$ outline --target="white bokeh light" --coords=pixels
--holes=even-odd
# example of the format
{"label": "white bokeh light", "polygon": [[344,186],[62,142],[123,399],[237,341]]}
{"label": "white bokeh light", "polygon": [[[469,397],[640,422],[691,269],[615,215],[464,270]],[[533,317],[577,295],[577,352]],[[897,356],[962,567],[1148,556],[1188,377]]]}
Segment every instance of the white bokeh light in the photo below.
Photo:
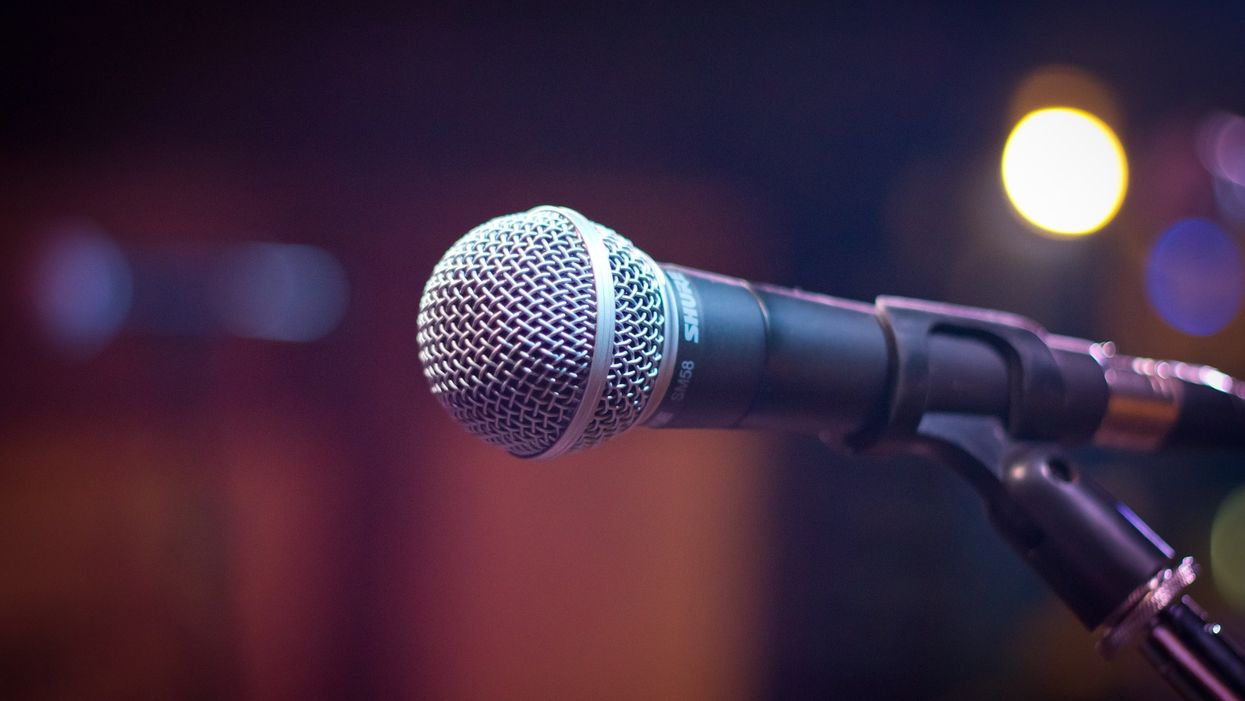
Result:
{"label": "white bokeh light", "polygon": [[1111,128],[1090,113],[1075,108],[1057,107],[1034,111],[1019,121],[1008,138],[1002,156],[1002,178],[1006,192],[1016,210],[1025,220],[1045,231],[1066,236],[1084,235],[1099,230],[1113,218],[1120,208],[1127,188],[1128,168],[1123,148]]}

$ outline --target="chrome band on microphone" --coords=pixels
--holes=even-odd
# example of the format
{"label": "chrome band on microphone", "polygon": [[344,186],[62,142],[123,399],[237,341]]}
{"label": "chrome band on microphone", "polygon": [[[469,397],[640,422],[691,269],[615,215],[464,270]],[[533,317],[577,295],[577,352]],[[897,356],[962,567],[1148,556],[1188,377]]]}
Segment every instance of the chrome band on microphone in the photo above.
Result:
{"label": "chrome band on microphone", "polygon": [[596,328],[589,372],[581,400],[570,423],[556,442],[545,451],[532,457],[544,458],[557,456],[572,448],[579,440],[593,418],[605,389],[610,363],[613,357],[615,322],[615,292],[608,253],[596,225],[581,214],[568,208],[548,206],[535,208],[533,212],[544,210],[556,212],[571,221],[578,233],[587,251],[592,268],[596,291]]}

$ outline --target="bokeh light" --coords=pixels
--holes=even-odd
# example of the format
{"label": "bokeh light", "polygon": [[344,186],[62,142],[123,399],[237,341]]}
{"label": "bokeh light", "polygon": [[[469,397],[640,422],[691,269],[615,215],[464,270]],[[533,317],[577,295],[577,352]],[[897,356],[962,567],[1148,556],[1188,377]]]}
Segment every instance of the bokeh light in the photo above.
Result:
{"label": "bokeh light", "polygon": [[62,224],[52,231],[35,264],[31,293],[35,314],[51,343],[67,356],[83,358],[100,351],[116,334],[130,312],[133,294],[133,280],[129,263],[120,248],[98,228],[88,222]]}
{"label": "bokeh light", "polygon": [[1146,268],[1146,288],[1151,304],[1166,322],[1182,332],[1197,336],[1207,336],[1219,332],[1236,316],[1245,293],[1245,277],[1240,250],[1235,241],[1213,222],[1202,218],[1188,218],[1177,222],[1160,235],[1149,255]]}
{"label": "bokeh light", "polygon": [[1017,84],[1010,101],[1010,117],[1016,121],[1033,112],[1044,108],[1059,107],[1076,108],[1097,116],[1110,125],[1119,123],[1121,114],[1117,99],[1110,88],[1093,74],[1077,66],[1061,64],[1051,64],[1038,67],[1030,72]]}
{"label": "bokeh light", "polygon": [[1211,534],[1211,567],[1217,588],[1227,601],[1240,610],[1245,611],[1245,486],[1237,488],[1227,496],[1220,506],[1213,522]]}
{"label": "bokeh light", "polygon": [[1075,108],[1055,107],[1032,112],[1019,121],[1008,138],[1002,155],[1002,180],[1011,203],[1023,218],[1041,230],[1068,236],[1088,234],[1101,229],[1116,215],[1123,201],[1128,184],[1128,166],[1123,147],[1111,128],[1092,114]]}
{"label": "bokeh light", "polygon": [[338,325],[346,310],[349,294],[346,274],[337,259],[325,250],[313,246],[262,242],[238,245],[222,257],[214,286],[214,307],[221,321],[230,332],[241,337],[292,342],[312,341],[326,335]]}
{"label": "bokeh light", "polygon": [[1207,169],[1217,176],[1240,185],[1245,185],[1245,118],[1234,114],[1218,112],[1208,116],[1203,123],[1199,133],[1198,145],[1199,155]]}
{"label": "bokeh light", "polygon": [[1213,189],[1216,202],[1222,215],[1232,221],[1245,223],[1245,185],[1241,185],[1226,179],[1214,178]]}
{"label": "bokeh light", "polygon": [[1215,197],[1221,212],[1235,221],[1245,221],[1245,117],[1223,112],[1216,112],[1204,119],[1198,132],[1197,147],[1199,157],[1206,170],[1213,176]]}

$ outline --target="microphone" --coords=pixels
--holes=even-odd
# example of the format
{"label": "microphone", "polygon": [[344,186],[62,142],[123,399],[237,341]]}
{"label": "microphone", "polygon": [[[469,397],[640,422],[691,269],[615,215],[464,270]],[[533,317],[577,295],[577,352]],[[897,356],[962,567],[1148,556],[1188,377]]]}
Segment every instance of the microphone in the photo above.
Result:
{"label": "microphone", "polygon": [[520,457],[548,457],[591,447],[634,427],[779,429],[814,434],[836,448],[864,450],[890,437],[910,435],[924,418],[940,413],[996,416],[1012,438],[1146,450],[1177,446],[1245,447],[1245,384],[1210,367],[1117,355],[1113,345],[1054,335],[1026,318],[1001,312],[882,296],[872,305],[655,262],[628,239],[568,208],[542,205],[526,212],[497,217],[469,231],[444,254],[424,288],[418,320],[419,358],[434,395],[455,420],[469,432]]}

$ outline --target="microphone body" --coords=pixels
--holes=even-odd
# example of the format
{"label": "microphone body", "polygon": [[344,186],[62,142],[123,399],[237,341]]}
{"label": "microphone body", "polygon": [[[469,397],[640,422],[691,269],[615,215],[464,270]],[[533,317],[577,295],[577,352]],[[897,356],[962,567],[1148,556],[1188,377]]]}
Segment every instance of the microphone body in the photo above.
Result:
{"label": "microphone body", "polygon": [[814,434],[829,431],[849,433],[885,416],[891,372],[888,344],[884,328],[870,307],[859,303],[769,287],[673,265],[661,266],[673,290],[672,312],[676,319],[676,344],[670,358],[675,372],[647,425],[651,427],[738,427],[790,430]]}
{"label": "microphone body", "polygon": [[[672,311],[678,321],[673,378],[647,425],[651,427],[734,427],[791,430],[819,435],[829,443],[862,448],[886,434],[913,430],[921,417],[932,412],[984,415],[998,418],[1015,438],[1073,443],[1089,441],[1113,447],[1152,449],[1171,443],[1207,442],[1237,446],[1245,437],[1245,416],[1241,402],[1190,377],[1191,366],[1115,356],[1109,345],[1050,335],[1028,319],[1000,312],[884,297],[873,306],[812,293],[749,282],[673,265],[661,266],[674,289]],[[1224,395],[1216,411],[1215,395]]]}
{"label": "microphone body", "polygon": [[884,296],[871,305],[654,262],[624,238],[566,208],[542,207],[478,226],[448,252],[426,287],[420,315],[421,360],[437,397],[468,430],[523,457],[545,457],[588,446],[640,424],[655,428],[747,428],[788,430],[817,435],[831,445],[850,450],[865,449],[888,437],[911,435],[925,416],[949,413],[997,417],[1013,439],[1095,444],[1138,450],[1184,445],[1245,447],[1245,399],[1239,382],[1209,367],[1115,355],[1114,345],[1052,335],[1023,316]]}

